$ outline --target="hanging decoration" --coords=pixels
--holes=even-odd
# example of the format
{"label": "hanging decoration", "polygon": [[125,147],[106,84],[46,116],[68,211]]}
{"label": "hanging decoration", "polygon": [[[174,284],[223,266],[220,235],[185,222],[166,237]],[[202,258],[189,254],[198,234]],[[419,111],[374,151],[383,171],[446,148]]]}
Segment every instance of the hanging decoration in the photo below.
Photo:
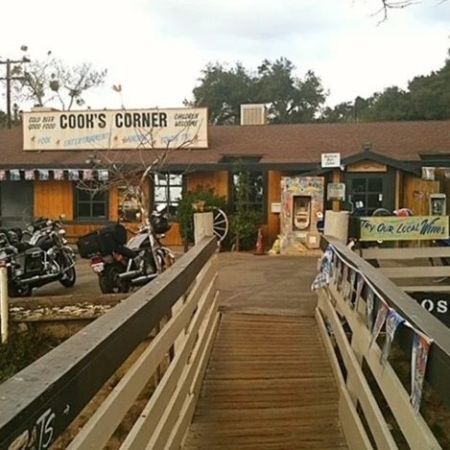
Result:
{"label": "hanging decoration", "polygon": [[21,177],[20,174],[20,170],[16,169],[13,169],[9,171],[10,179],[12,181],[20,181]]}
{"label": "hanging decoration", "polygon": [[369,330],[370,332],[372,329],[373,323],[374,301],[374,292],[369,286],[367,290],[366,307],[366,323]]}
{"label": "hanging decoration", "polygon": [[382,364],[385,364],[388,358],[395,333],[399,325],[405,321],[403,317],[393,309],[389,309],[388,315],[386,319],[385,328],[385,340],[381,356],[381,360]]}
{"label": "hanging decoration", "polygon": [[38,173],[39,180],[45,181],[49,180],[49,170],[47,169],[40,169],[39,168]]}
{"label": "hanging decoration", "polygon": [[0,181],[5,181],[7,178],[6,170],[0,170]]}
{"label": "hanging decoration", "polygon": [[355,296],[352,307],[354,308],[352,309],[358,310],[358,307],[360,299],[362,294],[362,290],[364,285],[364,280],[363,276],[359,275],[358,278],[356,288]]}
{"label": "hanging decoration", "polygon": [[108,170],[102,169],[97,171],[98,176],[98,180],[101,181],[108,181],[109,177],[109,175]]}
{"label": "hanging decoration", "polygon": [[383,302],[379,302],[379,307],[376,318],[375,323],[373,327],[369,347],[370,348],[376,340],[384,324],[386,318],[389,311],[389,307]]}
{"label": "hanging decoration", "polygon": [[421,333],[416,331],[413,340],[411,366],[411,403],[416,413],[419,412],[422,394],[424,380],[426,369],[429,350],[432,340]]}
{"label": "hanging decoration", "polygon": [[91,169],[84,169],[82,173],[83,180],[88,181],[92,181],[94,178],[94,171]]}
{"label": "hanging decoration", "polygon": [[53,176],[54,180],[58,180],[59,181],[64,180],[64,170],[60,169],[55,169],[53,172]]}
{"label": "hanging decoration", "polygon": [[75,169],[70,169],[68,172],[68,177],[70,181],[78,181],[80,179],[79,176],[79,171]]}
{"label": "hanging decoration", "polygon": [[33,170],[25,170],[24,174],[25,180],[34,180],[35,178],[35,171]]}

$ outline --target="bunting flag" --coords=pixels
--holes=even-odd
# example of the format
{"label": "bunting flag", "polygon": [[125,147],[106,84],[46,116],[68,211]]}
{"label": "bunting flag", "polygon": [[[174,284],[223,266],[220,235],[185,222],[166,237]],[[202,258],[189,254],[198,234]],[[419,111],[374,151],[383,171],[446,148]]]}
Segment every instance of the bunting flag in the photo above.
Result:
{"label": "bunting flag", "polygon": [[58,180],[59,181],[64,180],[64,170],[60,169],[55,169],[53,172],[53,176],[54,180]]}
{"label": "bunting flag", "polygon": [[377,315],[374,326],[373,326],[371,338],[370,342],[369,347],[370,348],[376,340],[382,328],[389,311],[389,307],[383,302],[379,302],[379,307]]}
{"label": "bunting flag", "polygon": [[70,169],[68,173],[68,177],[70,181],[78,181],[79,179],[79,171],[75,169]]}
{"label": "bunting flag", "polygon": [[336,266],[336,270],[334,280],[336,287],[337,289],[342,279],[342,274],[343,266],[342,261],[339,259],[337,259]]}
{"label": "bunting flag", "polygon": [[25,180],[34,180],[35,178],[35,171],[33,170],[25,170],[24,174],[25,178]]}
{"label": "bunting flag", "polygon": [[353,297],[353,293],[355,288],[355,284],[357,273],[354,269],[353,271],[350,267],[350,278],[349,285],[347,293],[348,297],[349,296],[351,304],[353,305],[354,300]]}
{"label": "bunting flag", "polygon": [[369,330],[370,332],[372,329],[373,323],[374,301],[374,291],[369,287],[367,288],[366,309],[366,323]]}
{"label": "bunting flag", "polygon": [[348,277],[348,267],[346,263],[344,262],[342,262],[343,267],[342,270],[342,274],[341,276],[337,287],[339,291],[343,291],[342,290],[346,284]]}
{"label": "bunting flag", "polygon": [[329,275],[326,273],[322,273],[321,271],[315,278],[311,286],[311,290],[314,291],[327,286],[329,283]]}
{"label": "bunting flag", "polygon": [[98,176],[98,180],[101,181],[108,181],[109,177],[109,175],[108,170],[106,170],[102,169],[97,171]]}
{"label": "bunting flag", "polygon": [[88,181],[92,181],[94,178],[94,171],[91,169],[84,169],[82,173],[83,180]]}
{"label": "bunting flag", "polygon": [[354,301],[352,306],[357,312],[359,303],[362,293],[362,291],[364,284],[364,280],[363,276],[360,275],[358,278],[356,288],[355,296]]}
{"label": "bunting flag", "polygon": [[12,181],[20,181],[21,177],[20,174],[20,170],[16,169],[13,169],[9,171],[10,179]]}
{"label": "bunting flag", "polygon": [[411,366],[411,403],[417,415],[420,408],[424,379],[426,370],[428,354],[432,340],[421,333],[415,333],[413,340]]}
{"label": "bunting flag", "polygon": [[2,181],[6,180],[7,177],[6,170],[0,170],[0,181]]}
{"label": "bunting flag", "polygon": [[393,309],[390,309],[388,315],[386,319],[385,328],[386,335],[385,336],[385,340],[381,356],[381,363],[385,364],[388,358],[395,333],[399,325],[405,321],[405,319]]}
{"label": "bunting flag", "polygon": [[47,169],[40,169],[38,170],[38,174],[39,180],[40,180],[44,181],[49,180],[49,170]]}

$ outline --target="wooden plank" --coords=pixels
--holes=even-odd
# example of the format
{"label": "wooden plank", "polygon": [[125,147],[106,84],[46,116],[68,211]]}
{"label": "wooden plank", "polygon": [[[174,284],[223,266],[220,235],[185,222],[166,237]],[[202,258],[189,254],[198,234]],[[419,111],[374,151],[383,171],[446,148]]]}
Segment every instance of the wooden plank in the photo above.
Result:
{"label": "wooden plank", "polygon": [[417,259],[430,258],[450,257],[450,247],[435,247],[413,248],[374,248],[370,248],[359,250],[360,254],[364,259],[391,260]]}
{"label": "wooden plank", "polygon": [[450,277],[450,266],[417,266],[413,267],[380,267],[381,272],[389,278],[421,278],[444,277]]}
{"label": "wooden plank", "polygon": [[[333,371],[337,382],[340,393],[339,408],[339,415],[341,424],[349,449],[354,450],[374,450],[372,446],[362,423],[358,415],[355,407],[346,387],[342,372],[334,350],[319,308],[315,309],[315,316],[319,325],[319,329],[329,357],[332,364]],[[326,295],[326,291],[321,291],[318,295]]]}
{"label": "wooden plank", "polygon": [[192,424],[183,444],[183,449],[247,449],[258,450],[275,449],[284,450],[320,448],[334,450],[347,448],[338,420],[338,394],[329,361],[319,339],[317,324],[313,318],[266,315],[225,313],[222,318],[203,384]]}

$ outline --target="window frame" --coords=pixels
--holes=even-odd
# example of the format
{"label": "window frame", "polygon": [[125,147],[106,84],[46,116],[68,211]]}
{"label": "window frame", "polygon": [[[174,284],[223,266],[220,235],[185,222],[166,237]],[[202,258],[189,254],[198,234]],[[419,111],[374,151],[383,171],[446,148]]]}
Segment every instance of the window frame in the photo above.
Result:
{"label": "window frame", "polygon": [[[152,203],[153,210],[159,205],[165,205],[170,217],[174,218],[180,202],[186,187],[186,178],[184,172],[160,172],[153,174]],[[156,200],[156,188],[165,188],[165,200]],[[178,200],[172,200],[171,192],[171,188],[181,188],[180,196]],[[170,176],[180,177],[180,183],[175,184],[171,183]],[[164,177],[165,181],[164,183],[159,182],[158,177]],[[174,212],[172,214],[171,208],[174,208]]]}
{"label": "window frame", "polygon": [[[79,222],[105,222],[109,220],[109,204],[110,196],[108,190],[101,191],[93,195],[102,194],[105,198],[102,200],[92,200],[92,194],[90,201],[84,200],[80,201],[79,197],[80,193],[85,193],[89,194],[89,191],[83,189],[79,189],[76,184],[73,185],[74,193],[74,219]],[[105,216],[96,216],[92,215],[93,209],[94,204],[104,204]],[[90,216],[80,216],[79,211],[79,204],[89,204],[90,208]]]}

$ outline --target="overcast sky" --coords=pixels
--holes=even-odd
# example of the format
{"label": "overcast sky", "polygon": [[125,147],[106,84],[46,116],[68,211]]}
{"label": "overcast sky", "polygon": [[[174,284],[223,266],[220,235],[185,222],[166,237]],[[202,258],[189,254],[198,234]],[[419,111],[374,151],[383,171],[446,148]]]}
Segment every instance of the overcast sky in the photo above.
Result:
{"label": "overcast sky", "polygon": [[[296,65],[296,75],[301,76],[310,69],[320,76],[324,86],[329,92],[328,105],[352,99],[359,95],[365,97],[392,85],[406,87],[408,80],[419,74],[426,74],[443,66],[450,43],[450,1],[429,0],[402,10],[391,11],[388,21],[378,25],[381,16],[374,16],[381,2],[377,0],[95,0],[62,1],[55,0],[15,0],[2,3],[2,22],[0,28],[0,58],[21,56],[20,45],[27,44],[31,57],[42,58],[48,50],[68,64],[87,62],[109,69],[106,85],[88,97],[88,105],[93,108],[119,108],[122,103],[118,95],[112,91],[112,84],[122,84],[124,105],[128,108],[181,106],[184,99],[190,99],[203,69],[208,62],[235,63],[239,60],[246,68],[255,69],[264,58],[273,60],[284,55]],[[0,109],[5,109],[3,96]]]}

